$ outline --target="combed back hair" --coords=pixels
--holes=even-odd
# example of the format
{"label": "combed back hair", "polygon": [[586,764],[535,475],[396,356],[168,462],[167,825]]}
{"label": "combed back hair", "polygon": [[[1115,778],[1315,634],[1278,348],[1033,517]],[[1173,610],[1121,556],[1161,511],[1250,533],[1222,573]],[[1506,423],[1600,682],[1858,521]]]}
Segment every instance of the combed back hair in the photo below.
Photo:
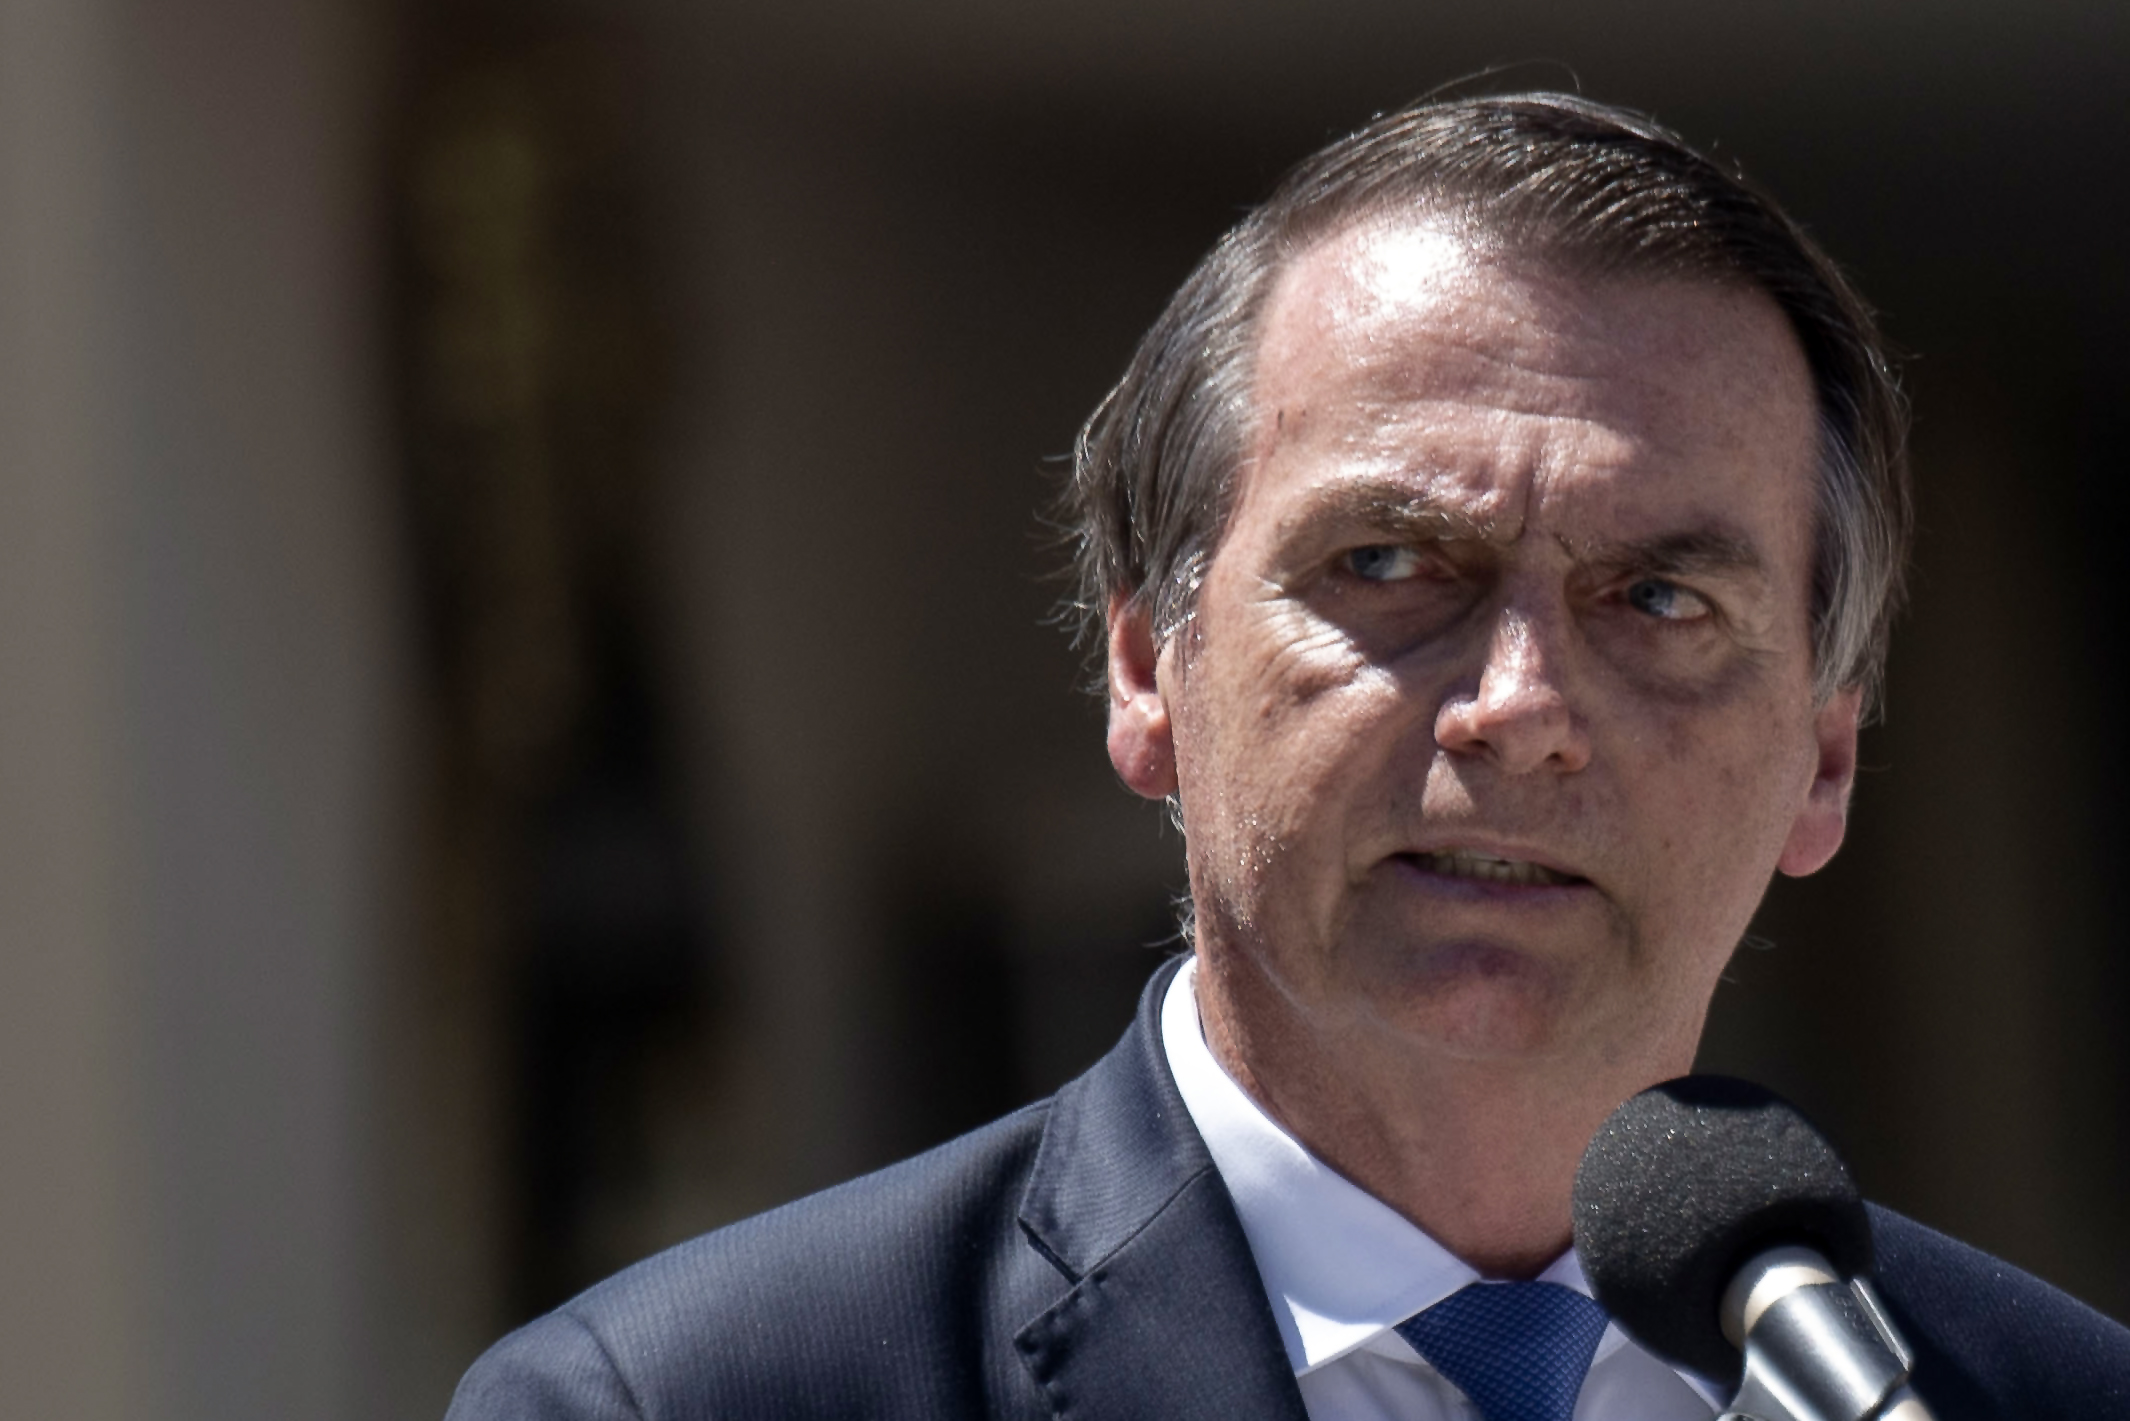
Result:
{"label": "combed back hair", "polygon": [[1870,309],[1807,233],[1752,182],[1704,157],[1649,117],[1579,97],[1537,93],[1422,102],[1377,119],[1301,163],[1199,263],[1139,344],[1122,378],[1095,410],[1077,438],[1063,516],[1075,539],[1076,611],[1081,634],[1098,648],[1110,603],[1122,595],[1145,609],[1161,642],[1190,620],[1201,582],[1230,512],[1253,420],[1251,390],[1260,323],[1280,273],[1317,242],[1366,220],[1411,216],[1502,254],[1542,262],[1584,278],[1686,278],[1747,285],[1766,294],[1788,317],[1814,381],[1821,434],[1810,610],[1818,697],[1860,687],[1868,715],[1876,706],[1890,622],[1900,599],[1911,516],[1905,461],[1906,406]]}

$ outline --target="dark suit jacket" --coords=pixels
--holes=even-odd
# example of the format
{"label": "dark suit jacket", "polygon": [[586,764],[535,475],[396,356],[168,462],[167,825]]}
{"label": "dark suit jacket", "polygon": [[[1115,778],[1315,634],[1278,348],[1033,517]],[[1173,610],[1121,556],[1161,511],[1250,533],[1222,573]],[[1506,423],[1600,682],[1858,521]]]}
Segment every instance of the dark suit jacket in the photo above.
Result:
{"label": "dark suit jacket", "polygon": [[[922,1156],[676,1247],[624,1272],[497,1343],[463,1379],[447,1421],[675,1421],[679,1418],[906,1418],[915,1421],[973,1418],[1305,1421],[1300,1396],[1235,1209],[1173,1083],[1160,1041],[1158,1013],[1173,965],[1156,974],[1122,1043],[1057,1095]],[[1920,1358],[1915,1385],[1942,1421],[2130,1418],[2130,1332],[2037,1280],[1895,1214],[1874,1209],[1881,1291]]]}

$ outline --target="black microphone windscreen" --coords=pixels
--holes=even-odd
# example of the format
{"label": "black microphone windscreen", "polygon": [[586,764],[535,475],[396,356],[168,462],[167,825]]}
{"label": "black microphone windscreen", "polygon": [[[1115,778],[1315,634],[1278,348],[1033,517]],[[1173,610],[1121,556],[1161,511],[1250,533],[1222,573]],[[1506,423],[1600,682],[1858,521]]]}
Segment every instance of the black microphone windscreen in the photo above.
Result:
{"label": "black microphone windscreen", "polygon": [[1648,1351],[1732,1386],[1743,1368],[1740,1351],[1721,1332],[1721,1297],[1738,1271],[1756,1255],[1778,1245],[1799,1245],[1820,1251],[1844,1277],[1867,1275],[1873,1262],[1869,1221],[1846,1168],[1828,1142],[1789,1104],[1762,1086],[1719,1076],[1687,1076],[1652,1088],[1627,1101],[1601,1126],[1581,1161],[1573,1193],[1575,1247],[1598,1302]]}

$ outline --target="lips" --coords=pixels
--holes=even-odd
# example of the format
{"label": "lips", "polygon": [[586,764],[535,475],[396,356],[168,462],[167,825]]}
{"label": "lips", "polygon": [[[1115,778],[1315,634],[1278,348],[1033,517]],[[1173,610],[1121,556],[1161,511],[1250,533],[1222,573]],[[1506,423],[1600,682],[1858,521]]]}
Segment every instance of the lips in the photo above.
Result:
{"label": "lips", "polygon": [[1437,852],[1415,853],[1402,856],[1426,872],[1449,878],[1528,886],[1570,886],[1588,883],[1586,879],[1529,861],[1460,848]]}

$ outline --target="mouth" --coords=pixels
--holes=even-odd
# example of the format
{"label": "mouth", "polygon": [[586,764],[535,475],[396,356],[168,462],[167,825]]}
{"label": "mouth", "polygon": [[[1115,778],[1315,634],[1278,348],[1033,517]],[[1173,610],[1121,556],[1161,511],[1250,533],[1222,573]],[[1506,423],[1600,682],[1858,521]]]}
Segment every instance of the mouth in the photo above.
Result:
{"label": "mouth", "polygon": [[1586,885],[1590,880],[1530,861],[1499,856],[1474,850],[1458,848],[1444,851],[1401,855],[1404,859],[1425,872],[1447,878],[1536,887]]}

